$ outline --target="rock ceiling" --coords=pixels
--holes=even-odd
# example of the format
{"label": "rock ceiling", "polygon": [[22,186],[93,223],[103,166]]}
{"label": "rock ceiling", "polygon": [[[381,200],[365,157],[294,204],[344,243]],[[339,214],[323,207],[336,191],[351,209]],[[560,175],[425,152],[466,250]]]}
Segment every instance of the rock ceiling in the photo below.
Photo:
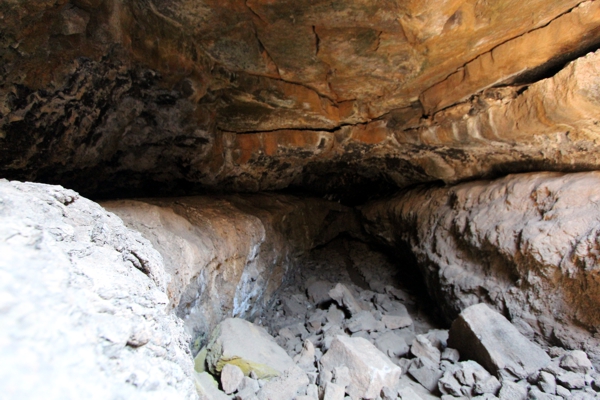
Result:
{"label": "rock ceiling", "polygon": [[596,150],[600,81],[594,56],[579,58],[600,45],[600,1],[552,0],[450,0],[431,2],[408,0],[227,0],[11,0],[0,3],[0,172],[4,177],[62,183],[90,195],[182,193],[207,189],[258,191],[290,187],[348,197],[359,191],[358,198],[380,191],[432,180],[449,182],[528,170],[581,170],[598,168],[600,159]]}

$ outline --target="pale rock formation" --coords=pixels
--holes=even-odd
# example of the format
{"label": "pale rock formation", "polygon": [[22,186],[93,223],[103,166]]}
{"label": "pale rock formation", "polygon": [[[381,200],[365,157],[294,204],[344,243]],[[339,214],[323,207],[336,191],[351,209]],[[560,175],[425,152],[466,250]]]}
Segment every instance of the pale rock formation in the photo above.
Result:
{"label": "pale rock formation", "polygon": [[167,277],[161,255],[139,233],[128,229],[118,217],[72,191],[56,186],[0,180],[0,334],[0,385],[3,397],[14,399],[115,399],[129,398],[150,399],[164,398],[179,399],[196,399],[192,360],[188,345],[190,338],[184,331],[183,324],[171,311],[166,291]]}

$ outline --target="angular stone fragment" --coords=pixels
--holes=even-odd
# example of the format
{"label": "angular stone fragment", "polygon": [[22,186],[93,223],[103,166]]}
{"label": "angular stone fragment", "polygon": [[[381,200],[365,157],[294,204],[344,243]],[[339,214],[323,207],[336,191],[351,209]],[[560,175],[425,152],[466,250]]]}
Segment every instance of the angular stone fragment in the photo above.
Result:
{"label": "angular stone fragment", "polygon": [[567,353],[561,357],[560,363],[560,367],[561,367],[569,371],[583,373],[585,374],[590,372],[593,370],[593,366],[586,353],[580,350],[575,350]]}
{"label": "angular stone fragment", "polygon": [[436,367],[432,365],[429,361],[424,362],[419,358],[413,362],[409,368],[408,373],[418,382],[425,388],[431,392],[435,391],[438,387],[438,382],[442,376],[442,371]]}
{"label": "angular stone fragment", "polygon": [[394,386],[401,374],[400,368],[394,364],[370,342],[361,338],[350,338],[339,335],[334,339],[329,350],[320,360],[320,371],[333,371],[335,367],[345,366],[349,368],[351,380],[346,391],[353,398],[363,398],[372,399],[377,397],[384,386]]}
{"label": "angular stone fragment", "polygon": [[528,399],[531,400],[558,400],[562,399],[562,397],[542,392],[537,388],[533,388],[529,391],[528,395]]}
{"label": "angular stone fragment", "polygon": [[400,397],[400,399],[405,400],[423,400],[423,397],[416,393],[412,388],[408,387],[404,387],[404,388],[399,389],[398,393]]}
{"label": "angular stone fragment", "polygon": [[527,387],[511,381],[503,380],[501,388],[498,397],[501,400],[525,400],[527,397]]}
{"label": "angular stone fragment", "polygon": [[556,381],[561,385],[569,389],[579,389],[585,387],[585,378],[583,374],[572,372],[569,371],[560,375],[556,376]]}
{"label": "angular stone fragment", "polygon": [[449,335],[448,345],[459,350],[463,357],[477,361],[499,378],[508,372],[518,378],[524,378],[547,365],[550,361],[550,357],[538,346],[526,339],[506,318],[482,303],[466,308],[453,323]]}
{"label": "angular stone fragment", "polygon": [[411,346],[411,353],[416,357],[429,360],[430,362],[436,366],[440,363],[441,357],[440,350],[434,347],[426,336],[427,335],[417,335]]}
{"label": "angular stone fragment", "polygon": [[453,362],[458,362],[460,358],[460,354],[458,350],[448,347],[444,349],[441,355],[441,359],[443,360],[447,360]]}
{"label": "angular stone fragment", "polygon": [[347,329],[352,333],[360,331],[365,331],[370,332],[376,330],[378,326],[378,322],[369,311],[364,310],[356,313],[352,317],[346,324]]}
{"label": "angular stone fragment", "polygon": [[241,369],[235,365],[231,364],[226,364],[223,368],[221,372],[220,379],[223,390],[226,394],[230,394],[236,391],[244,378],[244,375]]}
{"label": "angular stone fragment", "polygon": [[363,310],[363,308],[350,291],[344,284],[338,283],[334,288],[329,291],[329,296],[337,302],[341,306],[345,308],[349,311],[352,316]]}
{"label": "angular stone fragment", "polygon": [[452,372],[446,371],[443,375],[438,382],[438,387],[439,391],[443,394],[455,396],[461,396],[461,384],[457,381]]}
{"label": "angular stone fragment", "polygon": [[375,346],[385,354],[387,354],[390,358],[395,357],[401,357],[405,355],[409,352],[409,347],[403,338],[399,336],[392,332],[385,332],[375,340]]}
{"label": "angular stone fragment", "polygon": [[385,315],[384,315],[381,320],[385,325],[386,328],[391,330],[398,329],[410,326],[413,322],[410,316]]}
{"label": "angular stone fragment", "polygon": [[555,376],[547,372],[543,371],[539,374],[538,386],[544,393],[555,394],[556,392],[556,381]]}
{"label": "angular stone fragment", "polygon": [[215,329],[207,346],[207,355],[206,360],[209,371],[216,375],[229,363],[238,366],[247,377],[253,370],[259,379],[277,377],[285,371],[299,368],[289,356],[264,329],[249,322],[238,318],[228,318],[221,322]]}
{"label": "angular stone fragment", "polygon": [[315,348],[313,344],[310,340],[305,340],[303,346],[301,353],[297,355],[294,359],[298,366],[304,370],[315,370],[314,362],[315,364]]}

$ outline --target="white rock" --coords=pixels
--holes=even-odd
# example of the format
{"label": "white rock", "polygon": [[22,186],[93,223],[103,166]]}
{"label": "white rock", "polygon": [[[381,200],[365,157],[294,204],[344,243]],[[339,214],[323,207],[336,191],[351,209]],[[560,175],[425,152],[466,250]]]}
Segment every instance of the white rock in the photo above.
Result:
{"label": "white rock", "polygon": [[330,350],[320,359],[320,370],[333,371],[335,367],[343,366],[347,366],[350,372],[351,380],[346,392],[353,398],[365,398],[369,399],[376,398],[384,386],[388,386],[392,387],[399,378],[401,374],[400,368],[395,365],[382,353],[372,344],[366,340],[361,338],[350,338],[342,336],[337,336],[331,345]]}
{"label": "white rock", "polygon": [[230,398],[226,394],[218,389],[218,385],[216,381],[211,375],[206,372],[200,373],[195,373],[195,377],[196,389],[202,400],[227,400]]}
{"label": "white rock", "polygon": [[323,400],[342,400],[344,399],[345,391],[343,386],[335,384],[336,383],[327,382],[329,383],[326,383],[324,391]]}
{"label": "white rock", "polygon": [[221,369],[220,379],[223,390],[226,394],[230,394],[237,391],[244,378],[244,374],[242,370],[237,366],[232,364],[227,364]]}
{"label": "white rock", "polygon": [[567,353],[561,357],[559,366],[569,371],[582,373],[587,374],[593,370],[593,366],[586,353],[580,350],[575,350]]}

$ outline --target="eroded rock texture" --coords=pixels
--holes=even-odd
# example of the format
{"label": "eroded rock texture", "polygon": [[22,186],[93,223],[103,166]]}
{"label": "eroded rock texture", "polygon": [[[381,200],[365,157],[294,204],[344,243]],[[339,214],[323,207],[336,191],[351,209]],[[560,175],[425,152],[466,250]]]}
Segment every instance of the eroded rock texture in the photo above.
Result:
{"label": "eroded rock texture", "polygon": [[169,300],[165,292],[167,280],[161,255],[140,234],[125,227],[119,218],[74,192],[55,186],[10,182],[0,180],[0,323],[0,383],[4,397],[30,399],[77,399],[158,398],[197,399],[192,375],[193,367],[189,345],[190,336],[185,333],[182,321],[170,312]]}
{"label": "eroded rock texture", "polygon": [[93,196],[189,194],[207,189],[255,191],[292,187],[364,201],[358,192],[387,191],[415,183],[441,180],[448,182],[529,170],[587,170],[597,168],[595,123],[598,112],[595,58],[581,60],[554,76],[566,63],[596,49],[600,41],[600,4],[596,1],[561,0],[524,2],[447,0],[431,4],[406,0],[371,1],[261,1],[52,0],[3,2],[0,6],[0,75],[0,173],[7,178],[60,183]]}
{"label": "eroded rock texture", "polygon": [[208,339],[207,335],[226,316],[251,318],[269,303],[270,297],[292,271],[299,266],[299,261],[309,250],[334,238],[341,232],[358,231],[358,223],[353,211],[336,203],[318,199],[302,199],[291,196],[262,194],[248,196],[194,197],[103,202],[102,206],[122,217],[128,226],[141,232],[163,256],[168,277],[167,291],[171,307],[183,319],[190,334],[202,342]]}
{"label": "eroded rock texture", "polygon": [[412,190],[391,199],[375,202],[364,207],[363,212],[368,232],[390,246],[408,245],[415,255],[430,291],[448,319],[453,319],[463,308],[484,301],[504,313],[528,335],[535,335],[548,343],[584,349],[594,356],[596,365],[600,361],[598,327],[600,323],[600,278],[598,254],[599,216],[597,204],[600,198],[600,174],[596,172],[574,174],[542,173],[509,176],[495,181],[477,181],[448,188],[425,187]]}

